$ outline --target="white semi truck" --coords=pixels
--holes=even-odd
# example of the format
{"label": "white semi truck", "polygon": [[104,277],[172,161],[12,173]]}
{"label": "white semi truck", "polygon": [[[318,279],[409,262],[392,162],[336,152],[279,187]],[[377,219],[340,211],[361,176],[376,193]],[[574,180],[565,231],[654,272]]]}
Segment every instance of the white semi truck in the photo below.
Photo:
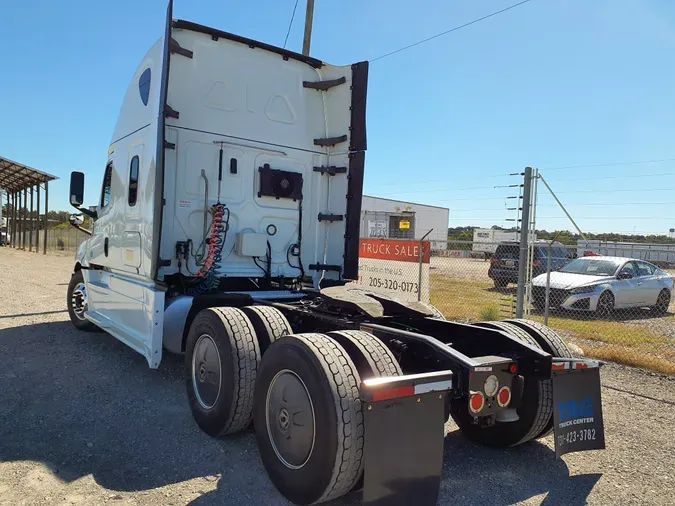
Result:
{"label": "white semi truck", "polygon": [[[84,173],[71,174],[70,203],[94,220],[92,235],[78,250],[66,301],[73,325],[84,331],[102,329],[145,356],[151,369],[159,367],[164,352],[184,354],[187,398],[197,425],[211,437],[241,432],[253,423],[262,460],[272,482],[285,497],[297,504],[321,503],[361,488],[365,504],[436,504],[442,469],[444,424],[451,414],[468,439],[497,448],[522,444],[555,431],[557,454],[604,447],[598,362],[574,358],[556,334],[534,323],[520,320],[470,325],[445,321],[433,307],[400,301],[349,287],[346,281],[357,278],[360,212],[366,143],[367,61],[340,68],[303,55],[173,17],[170,2],[164,35],[143,57],[125,95],[112,138],[97,206],[83,209]],[[74,214],[72,223],[78,227],[82,219]]]}

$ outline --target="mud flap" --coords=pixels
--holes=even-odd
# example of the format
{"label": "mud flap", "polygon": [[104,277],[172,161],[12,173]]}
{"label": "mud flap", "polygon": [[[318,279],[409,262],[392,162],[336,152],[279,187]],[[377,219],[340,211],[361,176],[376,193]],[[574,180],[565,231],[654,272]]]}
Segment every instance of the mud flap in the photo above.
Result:
{"label": "mud flap", "polygon": [[430,373],[388,378],[376,378],[364,381],[360,390],[365,421],[364,477],[363,504],[371,506],[415,505],[420,506],[435,505],[438,498],[443,459],[444,441],[444,400],[452,386],[452,371],[443,371]]}
{"label": "mud flap", "polygon": [[605,449],[605,440],[601,396],[601,386],[598,362],[588,360],[562,361],[554,359],[552,372],[554,415],[554,430],[556,458],[567,453],[590,450]]}

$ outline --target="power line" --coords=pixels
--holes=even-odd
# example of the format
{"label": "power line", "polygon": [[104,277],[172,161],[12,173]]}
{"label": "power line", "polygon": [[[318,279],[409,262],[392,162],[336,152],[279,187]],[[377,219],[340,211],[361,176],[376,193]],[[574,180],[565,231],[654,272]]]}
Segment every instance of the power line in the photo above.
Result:
{"label": "power line", "polygon": [[[382,185],[378,183],[377,188],[399,186],[403,186],[431,184],[450,183],[457,181],[466,181],[471,180],[504,178],[521,173],[516,173],[488,174],[480,176],[455,178],[441,180],[409,182],[391,183]],[[616,162],[603,164],[567,166],[539,169],[543,171],[565,170],[585,168],[610,167],[624,165],[635,165],[675,161],[675,157],[674,158],[660,159],[623,162]],[[549,180],[553,182],[584,179],[582,180],[626,178],[669,176],[675,176],[675,173],[670,173],[644,174],[617,176],[609,176],[582,178],[566,178]],[[470,170],[476,172],[475,168]]]}
{"label": "power line", "polygon": [[[403,195],[420,193],[441,192],[448,192],[465,191],[487,189],[493,190],[496,188],[493,186],[480,186],[476,187],[455,188],[445,189],[438,189],[432,190],[428,189],[422,190],[417,190],[401,192],[397,192],[389,193],[388,196],[395,195]],[[512,188],[516,188],[520,186],[520,184],[515,184]],[[382,196],[386,197],[387,195]]]}
{"label": "power line", "polygon": [[284,42],[283,47],[285,49],[292,26],[298,3],[298,0],[296,0],[295,3],[292,13],[287,32]]}
{"label": "power line", "polygon": [[[580,204],[572,203],[567,205],[567,207],[577,207],[600,206],[604,207],[607,206],[616,206],[639,205],[647,205],[651,206],[662,205],[671,205],[675,204],[675,201],[668,202],[627,202],[605,203],[594,203]],[[548,207],[558,207],[558,204],[539,204],[538,202],[537,206]]]}
{"label": "power line", "polygon": [[607,190],[597,189],[579,190],[575,190],[556,192],[558,194],[585,193],[593,193],[602,194],[606,193],[627,192],[632,192],[636,193],[645,192],[668,191],[675,191],[675,188],[641,188],[637,189],[633,188],[626,189],[615,189]]}
{"label": "power line", "polygon": [[[615,216],[607,217],[589,216],[585,216],[581,219],[588,220],[629,220],[640,219],[663,220],[671,220],[671,216],[659,216],[655,217],[645,216]],[[567,217],[563,216],[537,216],[537,219],[568,219]]]}
{"label": "power line", "polygon": [[551,182],[572,181],[587,180],[607,180],[616,179],[637,178],[654,177],[671,176],[675,176],[675,172],[670,172],[668,173],[639,174],[637,174],[618,176],[587,177],[580,177],[568,178],[556,179],[548,180]]}
{"label": "power line", "polygon": [[[603,206],[601,207],[610,206],[618,206],[641,205],[657,206],[660,205],[671,205],[675,204],[675,200],[670,202],[628,202],[606,203],[571,204],[566,205],[569,208],[576,207]],[[449,208],[450,212],[486,212],[501,211],[508,210],[505,208],[461,208],[459,209]],[[553,203],[549,204],[539,204],[538,202],[537,207],[559,207],[558,204]]]}
{"label": "power line", "polygon": [[452,180],[447,180],[420,181],[416,181],[410,182],[406,181],[397,183],[379,184],[376,186],[379,188],[397,186],[408,186],[413,185],[428,184],[449,183],[457,181],[478,180],[490,179],[503,178],[510,177],[516,175],[522,175],[519,171],[517,174],[511,173],[512,174],[506,173],[489,175],[470,177],[452,178]]}
{"label": "power line", "polygon": [[532,0],[524,0],[500,10],[455,27],[427,38],[401,48],[395,50],[370,60],[372,62],[383,59],[384,58],[430,41],[445,35],[480,22],[515,8],[531,1]]}
{"label": "power line", "polygon": [[565,166],[561,167],[545,168],[539,169],[542,170],[550,171],[557,170],[562,170],[582,168],[608,167],[612,166],[633,165],[667,162],[675,161],[675,158],[668,158],[664,159],[659,159],[647,160],[624,162],[605,163],[601,164],[585,165]]}

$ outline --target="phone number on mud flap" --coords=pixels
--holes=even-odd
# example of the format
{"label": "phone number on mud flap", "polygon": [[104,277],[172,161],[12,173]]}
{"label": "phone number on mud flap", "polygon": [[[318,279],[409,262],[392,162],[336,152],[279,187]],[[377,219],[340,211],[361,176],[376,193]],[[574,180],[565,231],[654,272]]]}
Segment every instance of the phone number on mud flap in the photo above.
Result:
{"label": "phone number on mud flap", "polygon": [[378,278],[374,277],[368,277],[368,286],[378,288],[396,291],[408,292],[413,293],[417,293],[419,289],[418,283],[414,282],[406,282],[394,280]]}
{"label": "phone number on mud flap", "polygon": [[567,432],[567,433],[558,436],[558,445],[561,446],[579,441],[581,442],[595,440],[596,438],[596,429],[582,429],[580,430]]}

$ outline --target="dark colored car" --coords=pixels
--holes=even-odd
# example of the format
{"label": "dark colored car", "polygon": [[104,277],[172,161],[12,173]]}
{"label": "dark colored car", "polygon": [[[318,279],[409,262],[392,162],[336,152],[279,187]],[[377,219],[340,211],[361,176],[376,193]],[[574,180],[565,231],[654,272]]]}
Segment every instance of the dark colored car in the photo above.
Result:
{"label": "dark colored car", "polygon": [[[519,243],[515,242],[506,242],[498,245],[490,261],[490,266],[488,271],[488,275],[494,282],[495,287],[500,288],[506,287],[510,283],[517,283],[518,279],[519,261]],[[548,271],[547,270],[549,251],[549,243],[546,241],[536,241],[534,248],[534,256],[532,274],[532,278]],[[559,243],[553,243],[551,250],[551,271],[555,271],[561,268],[573,259],[573,251],[565,247]]]}

